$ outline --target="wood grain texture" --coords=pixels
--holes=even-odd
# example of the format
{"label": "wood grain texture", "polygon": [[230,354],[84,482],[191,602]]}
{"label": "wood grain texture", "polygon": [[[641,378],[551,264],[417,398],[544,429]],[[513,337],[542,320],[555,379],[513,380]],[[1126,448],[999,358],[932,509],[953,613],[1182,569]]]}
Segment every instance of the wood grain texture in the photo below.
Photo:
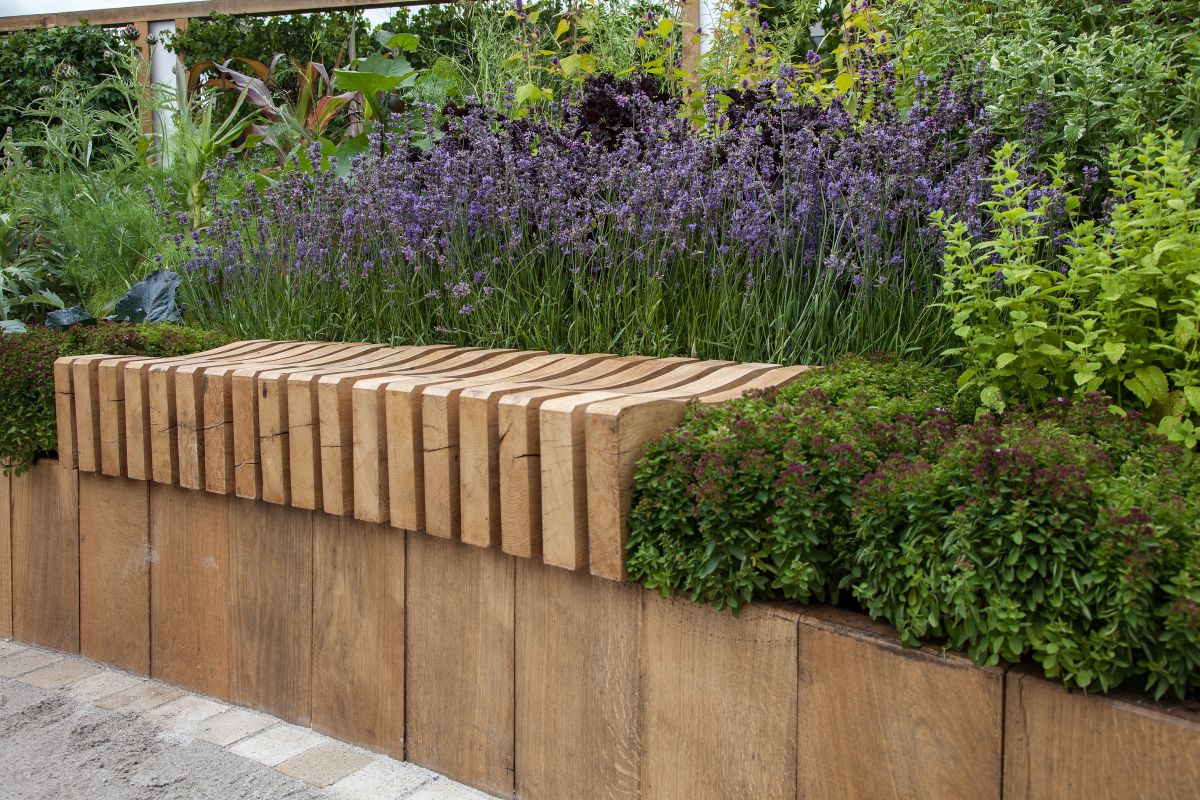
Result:
{"label": "wood grain texture", "polygon": [[68,469],[77,468],[77,443],[74,414],[73,372],[72,365],[74,357],[59,357],[54,363],[53,371],[55,390],[55,403],[58,459],[61,467]]}
{"label": "wood grain texture", "polygon": [[100,399],[98,389],[98,368],[102,357],[93,355],[76,357],[71,364],[74,399],[76,451],[76,465],[78,469],[88,472],[97,472],[100,468],[100,440],[99,417]]}
{"label": "wood grain texture", "polygon": [[502,397],[497,407],[501,546],[504,552],[526,558],[542,559],[542,524],[540,438],[539,415],[541,405],[546,399],[564,396],[565,390],[548,388],[522,391]]}
{"label": "wood grain texture", "polygon": [[514,788],[514,560],[496,550],[477,548],[429,536],[408,537],[407,648],[406,657],[408,760],[496,795],[510,796]]}
{"label": "wood grain texture", "polygon": [[26,473],[12,478],[11,555],[13,635],[20,640],[67,652],[79,652],[79,517],[77,471],[60,467],[56,460],[37,461]]}
{"label": "wood grain texture", "polygon": [[835,800],[941,800],[999,800],[1001,787],[1003,671],[976,669],[966,658],[932,648],[913,649],[901,647],[893,630],[862,615],[837,609],[817,607],[802,609],[799,626],[798,756],[797,777],[800,797]]}
{"label": "wood grain texture", "polygon": [[449,349],[445,345],[387,348],[377,358],[356,367],[348,372],[341,368],[314,369],[290,374],[286,381],[289,446],[289,466],[291,503],[296,507],[314,510],[322,509],[321,449],[319,416],[318,380],[327,377],[350,384],[352,375],[372,374],[377,369],[397,369],[429,353]]}
{"label": "wood grain texture", "polygon": [[79,476],[80,628],[80,649],[83,656],[138,674],[148,675],[150,668],[150,608],[149,491],[147,482],[84,473]]}
{"label": "wood grain texture", "polygon": [[736,618],[728,613],[643,591],[642,660],[642,700],[645,709],[642,768],[642,797],[648,800],[696,800],[742,798],[793,800],[797,797],[796,772],[797,623],[795,615],[775,608],[749,606]]}
{"label": "wood grain texture", "polygon": [[640,797],[642,707],[639,676],[641,588],[602,580],[522,559],[517,562],[516,624],[516,795],[526,800],[632,800]]}
{"label": "wood grain texture", "polygon": [[313,585],[312,512],[235,499],[230,515],[230,568],[229,595],[231,700],[304,726],[311,720],[312,599]]}
{"label": "wood grain texture", "polygon": [[12,513],[11,477],[0,470],[0,637],[7,638],[13,636],[12,599],[11,527]]}
{"label": "wood grain texture", "polygon": [[1062,686],[1020,670],[1012,670],[1007,676],[1004,796],[1007,800],[1096,800],[1135,798],[1162,800],[1190,800],[1200,793],[1200,714],[1192,704],[1188,710],[1125,696],[1098,696],[1066,691]]}
{"label": "wood grain texture", "polygon": [[99,431],[100,473],[116,477],[124,476],[126,471],[126,440],[124,420],[124,382],[121,371],[124,365],[134,360],[129,358],[103,359],[99,362],[96,375],[98,402],[96,425]]}
{"label": "wood grain texture", "polygon": [[151,594],[151,674],[155,678],[222,699],[230,699],[230,516],[231,498],[159,484],[150,484]]}
{"label": "wood grain texture", "polygon": [[324,733],[400,759],[404,759],[405,637],[405,560],[406,534],[388,526],[370,524],[339,516],[313,514],[313,639],[312,662],[312,727]]}

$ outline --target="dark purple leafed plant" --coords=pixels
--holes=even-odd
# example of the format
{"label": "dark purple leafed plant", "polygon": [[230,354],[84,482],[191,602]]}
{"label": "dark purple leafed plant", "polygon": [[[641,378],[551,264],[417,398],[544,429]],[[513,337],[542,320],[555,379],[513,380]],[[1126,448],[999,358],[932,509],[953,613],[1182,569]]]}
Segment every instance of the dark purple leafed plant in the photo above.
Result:
{"label": "dark purple leafed plant", "polygon": [[657,94],[650,83],[597,78],[539,119],[511,119],[483,104],[445,111],[441,137],[426,151],[401,137],[354,160],[348,178],[293,169],[267,189],[248,188],[243,197],[216,210],[212,224],[185,247],[191,305],[207,323],[225,325],[238,335],[450,342],[556,350],[689,354],[749,360],[814,361],[849,350],[935,351],[945,323],[929,306],[937,291],[941,238],[928,221],[931,211],[943,209],[977,229],[993,142],[979,96],[929,88],[903,116],[889,102],[878,102],[869,120],[853,120],[838,103],[826,109],[795,101],[786,82],[730,93],[728,102],[711,101],[709,124],[701,131],[679,118],[677,102]]}

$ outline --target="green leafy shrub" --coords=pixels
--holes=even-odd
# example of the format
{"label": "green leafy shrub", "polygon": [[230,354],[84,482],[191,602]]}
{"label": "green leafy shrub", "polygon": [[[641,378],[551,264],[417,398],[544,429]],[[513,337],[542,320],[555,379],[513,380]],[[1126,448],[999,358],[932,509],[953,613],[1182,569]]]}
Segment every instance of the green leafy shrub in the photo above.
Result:
{"label": "green leafy shrub", "polygon": [[[75,81],[84,86],[101,85],[112,71],[113,53],[127,54],[133,51],[132,42],[136,34],[130,29],[111,30],[88,24],[21,31],[0,35],[0,136],[20,140],[37,136],[40,130],[36,120],[24,111],[41,98],[54,93],[57,84],[65,80]],[[127,98],[110,86],[102,86],[99,91],[87,94],[85,98],[94,111],[122,111]],[[106,143],[97,142],[98,156],[106,153]]]}
{"label": "green leafy shrub", "polygon": [[[799,601],[831,598],[836,588],[841,556],[839,540],[849,525],[854,485],[890,453],[900,449],[921,452],[937,443],[934,430],[949,424],[947,412],[935,410],[950,404],[954,382],[942,371],[909,363],[853,358],[811,373],[785,389],[711,407],[693,406],[682,425],[651,446],[637,471],[628,567],[632,577],[661,592],[686,592],[695,600],[735,609],[757,596],[780,596]],[[932,427],[922,429],[917,422],[929,419]]]}
{"label": "green leafy shrub", "polygon": [[983,239],[972,235],[963,224],[938,220],[946,236],[944,296],[963,346],[949,352],[963,361],[962,387],[979,395],[983,406],[1000,413],[1012,401],[1037,406],[1057,396],[1104,391],[1123,407],[1144,409],[1170,438],[1194,447],[1200,435],[1200,270],[1200,171],[1178,138],[1148,135],[1137,150],[1113,157],[1112,212],[1107,224],[1074,218],[1079,203],[1065,192],[1061,179],[1048,187],[1025,183],[1014,147],[1007,144],[997,156],[992,200],[986,203],[995,231]]}
{"label": "green leafy shrub", "polygon": [[76,326],[60,331],[38,328],[19,334],[0,334],[0,380],[5,388],[0,394],[0,459],[7,469],[23,470],[40,454],[54,451],[56,446],[53,364],[57,357],[98,353],[117,355],[176,356],[213,348],[229,342],[229,338],[221,333],[171,325],[134,325],[111,323],[102,323],[92,326]]}
{"label": "green leafy shrub", "polygon": [[965,427],[932,458],[907,452],[891,456],[858,486],[850,535],[853,594],[872,616],[890,620],[909,645],[934,637],[966,650],[976,663],[990,665],[1031,655],[1049,675],[1076,687],[1108,690],[1136,676],[1154,696],[1194,694],[1200,687],[1200,593],[1197,583],[1200,549],[1195,523],[1200,510],[1200,496],[1188,453],[1162,444],[1140,420],[1111,414],[1107,397],[1095,395],[1077,403],[1057,401],[1045,415],[1015,414],[1002,421],[990,416]]}
{"label": "green leafy shrub", "polygon": [[680,592],[720,608],[736,609],[755,599],[852,601],[895,625],[905,644],[942,639],[984,665],[1033,657],[1048,674],[1072,686],[1105,691],[1123,683],[1139,684],[1156,696],[1200,697],[1200,497],[1193,453],[1163,440],[1137,413],[1115,414],[1109,398],[1095,393],[1076,401],[1059,399],[1033,412],[1020,405],[970,423],[946,408],[955,392],[948,375],[912,364],[850,359],[776,392],[755,394],[714,408],[692,407],[682,424],[649,447],[636,475],[627,564],[631,577],[665,594]]}
{"label": "green leafy shrub", "polygon": [[207,17],[191,19],[187,28],[170,35],[165,45],[189,66],[206,61],[222,63],[231,58],[242,57],[268,63],[278,54],[300,64],[316,61],[331,69],[349,62],[349,44],[352,27],[355,33],[356,55],[361,56],[378,48],[370,37],[370,25],[359,12],[329,12],[295,15],[261,17],[212,13]]}

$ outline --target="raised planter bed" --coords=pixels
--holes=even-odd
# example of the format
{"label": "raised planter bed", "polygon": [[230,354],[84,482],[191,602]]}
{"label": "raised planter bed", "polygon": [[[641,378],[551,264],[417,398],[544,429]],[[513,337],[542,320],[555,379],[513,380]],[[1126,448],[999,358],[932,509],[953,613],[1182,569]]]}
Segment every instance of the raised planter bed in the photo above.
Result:
{"label": "raised planter bed", "polygon": [[[412,359],[451,359],[467,375],[381,375],[326,360],[320,367],[252,361],[141,362],[115,380],[99,381],[112,360],[92,359],[58,370],[64,462],[41,461],[24,477],[3,481],[5,525],[0,525],[0,632],[87,656],[277,715],[440,771],[495,794],[525,798],[1193,798],[1200,783],[1200,712],[1179,706],[1073,693],[1021,670],[979,669],[954,653],[901,647],[887,627],[841,609],[761,604],[736,617],[620,582],[620,517],[634,460],[647,438],[678,418],[686,390],[660,388],[664,375],[687,366],[686,380],[705,400],[738,390],[700,383],[730,367],[625,359],[615,369],[659,373],[657,388],[643,395],[535,385],[470,371],[501,356],[430,349]],[[505,524],[505,481],[522,480],[520,525]],[[395,472],[407,463],[408,488],[422,498],[394,493]],[[570,502],[545,512],[556,481]],[[772,368],[751,366],[737,384],[753,383]],[[359,351],[352,358],[406,358],[393,351]],[[580,357],[575,375],[598,368],[600,357]],[[397,527],[398,514],[418,511],[413,531]],[[375,488],[387,495],[368,507],[359,502]],[[460,461],[457,495],[452,481],[455,446]],[[216,489],[210,464],[225,465]],[[387,510],[384,521],[353,518]]]}

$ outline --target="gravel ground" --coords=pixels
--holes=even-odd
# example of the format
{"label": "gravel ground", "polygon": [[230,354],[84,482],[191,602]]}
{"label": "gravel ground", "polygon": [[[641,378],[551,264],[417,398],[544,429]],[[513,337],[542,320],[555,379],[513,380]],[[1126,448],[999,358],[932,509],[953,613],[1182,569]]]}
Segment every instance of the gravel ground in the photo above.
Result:
{"label": "gravel ground", "polygon": [[4,800],[67,800],[73,798],[92,800],[235,800],[316,800],[334,795],[283,775],[262,764],[239,757],[214,744],[163,731],[133,714],[107,711],[76,700],[62,689],[44,690],[9,679],[0,679],[0,797]]}

